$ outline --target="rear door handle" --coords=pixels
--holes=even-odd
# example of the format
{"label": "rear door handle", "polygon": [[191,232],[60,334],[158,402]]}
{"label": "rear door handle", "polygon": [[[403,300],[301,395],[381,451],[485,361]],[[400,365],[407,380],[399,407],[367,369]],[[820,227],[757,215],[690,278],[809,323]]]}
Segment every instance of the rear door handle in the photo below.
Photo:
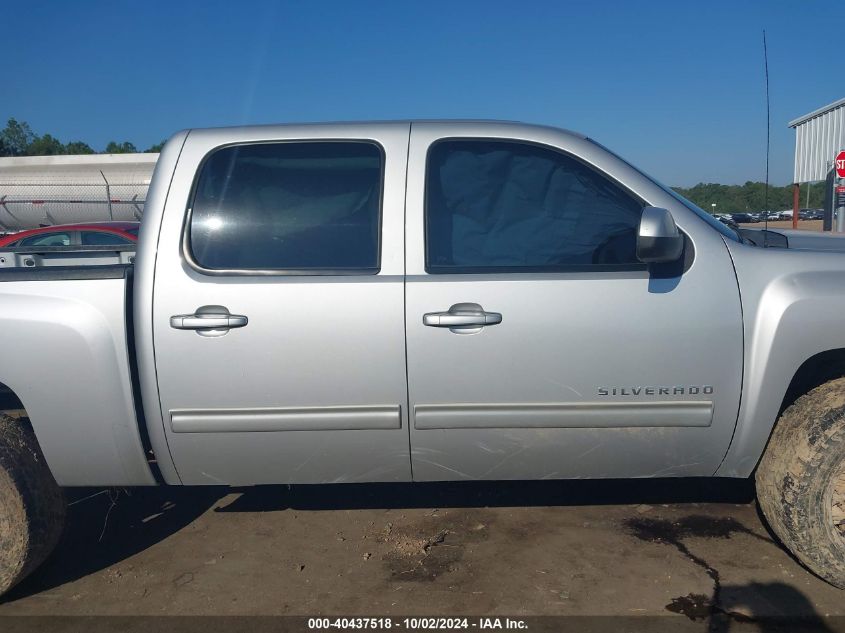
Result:
{"label": "rear door handle", "polygon": [[479,304],[471,303],[460,303],[452,306],[448,311],[427,313],[423,315],[423,325],[433,327],[445,327],[456,333],[469,333],[474,332],[485,326],[495,325],[502,322],[502,314],[495,312],[486,312]]}
{"label": "rear door handle", "polygon": [[170,317],[170,326],[175,329],[190,330],[195,330],[201,333],[224,333],[230,329],[243,327],[248,324],[247,316],[231,314],[224,306],[202,306],[194,314],[175,315]]}
{"label": "rear door handle", "polygon": [[449,312],[435,312],[425,314],[423,320],[424,325],[434,327],[482,326],[499,324],[502,320],[502,315],[498,313],[485,312],[485,313],[474,315],[453,314]]}

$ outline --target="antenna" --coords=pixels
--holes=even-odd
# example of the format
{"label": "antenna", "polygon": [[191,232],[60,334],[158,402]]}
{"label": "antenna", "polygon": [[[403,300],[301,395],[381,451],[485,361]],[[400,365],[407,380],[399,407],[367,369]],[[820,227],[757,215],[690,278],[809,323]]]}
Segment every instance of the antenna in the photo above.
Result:
{"label": "antenna", "polygon": [[764,226],[764,237],[763,242],[764,248],[768,246],[768,219],[769,211],[768,206],[769,178],[770,133],[770,110],[769,87],[769,78],[767,52],[766,32],[764,28],[763,33],[763,44],[765,77],[766,109],[767,116],[766,119],[766,144],[765,177],[764,202],[765,223]]}

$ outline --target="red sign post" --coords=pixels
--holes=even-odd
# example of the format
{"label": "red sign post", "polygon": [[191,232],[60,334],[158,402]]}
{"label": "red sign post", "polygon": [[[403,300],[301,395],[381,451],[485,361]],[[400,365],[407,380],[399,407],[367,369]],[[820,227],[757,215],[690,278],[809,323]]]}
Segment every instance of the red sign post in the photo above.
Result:
{"label": "red sign post", "polygon": [[837,174],[839,178],[845,178],[845,151],[840,151],[835,160],[835,169]]}
{"label": "red sign post", "polygon": [[[834,223],[833,230],[841,233],[845,231],[845,187],[841,182],[835,187],[834,210]],[[841,150],[837,155],[835,159],[834,166],[838,179],[845,179],[845,150]]]}

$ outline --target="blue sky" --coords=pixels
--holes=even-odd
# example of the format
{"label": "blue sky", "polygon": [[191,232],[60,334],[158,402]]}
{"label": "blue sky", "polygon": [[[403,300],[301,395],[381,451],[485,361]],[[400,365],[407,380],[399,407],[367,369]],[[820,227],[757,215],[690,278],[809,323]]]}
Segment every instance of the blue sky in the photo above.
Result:
{"label": "blue sky", "polygon": [[80,139],[101,150],[109,140],[129,140],[142,149],[183,128],[251,123],[408,118],[499,118],[558,125],[590,135],[669,185],[689,185],[699,182],[739,183],[764,177],[765,119],[762,30],[767,29],[772,108],[772,183],[791,182],[795,132],[785,127],[789,120],[845,96],[845,82],[836,79],[836,47],[842,33],[827,1],[648,2],[584,1],[353,1],[343,2],[203,1],[78,1],[0,0],[4,38],[0,121],[13,116],[64,141]]}

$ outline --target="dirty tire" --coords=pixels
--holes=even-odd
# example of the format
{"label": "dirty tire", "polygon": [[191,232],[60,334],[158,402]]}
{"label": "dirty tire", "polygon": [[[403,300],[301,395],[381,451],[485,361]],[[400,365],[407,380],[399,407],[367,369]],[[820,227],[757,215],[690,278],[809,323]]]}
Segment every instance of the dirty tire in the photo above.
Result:
{"label": "dirty tire", "polygon": [[845,589],[845,377],[821,385],[800,398],[784,412],[778,421],[756,474],[756,484],[759,504],[772,529],[786,547],[810,570],[836,587]]}
{"label": "dirty tire", "polygon": [[0,596],[7,591],[38,567],[53,550],[61,535],[65,514],[65,503],[62,491],[55,481],[47,465],[28,421],[13,419],[0,413]]}

